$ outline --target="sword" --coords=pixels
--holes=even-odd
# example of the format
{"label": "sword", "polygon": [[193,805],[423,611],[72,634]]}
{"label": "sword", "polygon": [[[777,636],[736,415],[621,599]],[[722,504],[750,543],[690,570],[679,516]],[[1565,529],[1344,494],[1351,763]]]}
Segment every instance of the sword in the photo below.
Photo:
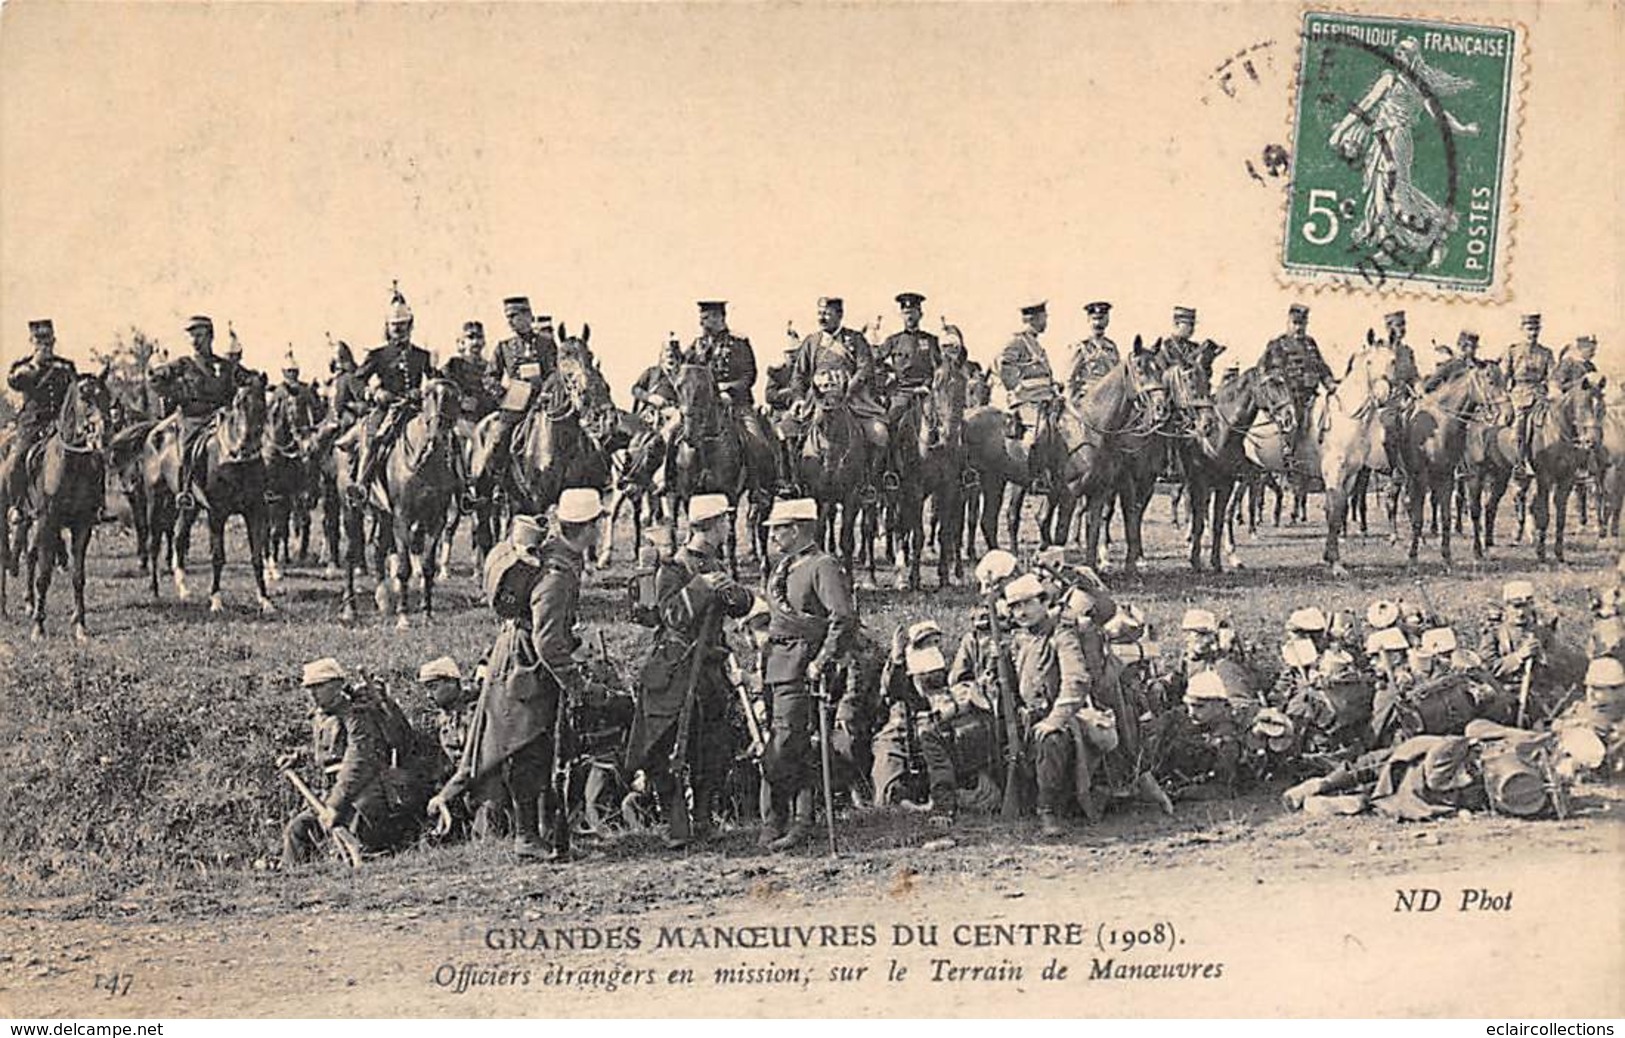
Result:
{"label": "sword", "polygon": [[827,709],[830,701],[829,680],[826,676],[821,679],[819,689],[816,695],[820,737],[820,760],[829,854],[833,857],[838,855],[834,820],[831,752],[830,741],[830,723]]}

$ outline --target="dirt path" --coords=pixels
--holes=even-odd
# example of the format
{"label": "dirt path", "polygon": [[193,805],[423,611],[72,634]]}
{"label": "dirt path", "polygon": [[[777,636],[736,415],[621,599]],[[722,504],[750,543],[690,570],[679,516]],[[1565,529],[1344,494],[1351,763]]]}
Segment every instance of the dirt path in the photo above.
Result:
{"label": "dirt path", "polygon": [[[1625,1013],[1625,833],[1617,803],[1606,803],[1589,818],[1536,824],[1464,817],[1418,828],[1369,819],[1318,820],[1279,816],[1226,824],[1218,812],[1182,830],[1141,839],[1140,820],[1075,843],[1028,847],[969,832],[952,848],[893,847],[842,857],[754,857],[739,836],[721,850],[676,859],[595,857],[568,867],[523,869],[489,850],[461,849],[375,866],[369,876],[272,877],[201,914],[164,920],[59,919],[40,913],[11,916],[0,973],[0,1013],[31,1016],[580,1015],[1315,1015],[1618,1016]],[[837,947],[657,948],[665,934],[763,926],[789,940],[836,941]],[[560,928],[640,947],[569,952],[493,947]],[[936,924],[938,947],[895,947],[895,928]],[[1400,890],[1439,890],[1436,912],[1395,911]],[[1111,930],[1167,937],[1163,945],[1127,950],[1109,945]],[[1511,897],[1506,909],[1460,909],[1464,890]],[[717,983],[717,969],[769,969],[765,983]],[[455,990],[465,965],[507,980]],[[128,993],[113,997],[94,983],[107,974],[129,975]],[[947,980],[955,967],[991,967],[993,979],[964,972]],[[669,972],[693,969],[692,984],[670,983]],[[1147,966],[1195,976],[1146,977]],[[1064,979],[1042,976],[1051,962],[1068,970]],[[894,959],[908,975],[888,981]],[[771,939],[747,929],[736,940]],[[1038,924],[1000,932],[998,924]]]}

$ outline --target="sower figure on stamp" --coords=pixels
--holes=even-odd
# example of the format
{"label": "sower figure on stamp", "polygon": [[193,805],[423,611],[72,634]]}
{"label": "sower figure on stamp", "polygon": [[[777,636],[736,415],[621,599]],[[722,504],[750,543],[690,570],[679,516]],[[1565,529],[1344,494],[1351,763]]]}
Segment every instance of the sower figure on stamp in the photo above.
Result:
{"label": "sower figure on stamp", "polygon": [[1067,395],[1075,400],[1085,395],[1092,384],[1107,374],[1121,362],[1121,354],[1115,342],[1106,335],[1112,304],[1106,301],[1089,302],[1084,308],[1091,322],[1091,335],[1072,347],[1071,366],[1067,382]]}
{"label": "sower figure on stamp", "polygon": [[[563,492],[557,510],[558,532],[543,543],[541,526],[528,516],[515,517],[511,539],[495,547],[486,561],[483,581],[487,599],[504,625],[489,653],[487,675],[464,757],[455,775],[428,805],[431,814],[440,814],[448,802],[489,776],[502,775],[512,801],[515,850],[521,857],[557,860],[569,858],[569,830],[558,772],[572,756],[571,707],[591,693],[588,678],[575,656],[580,583],[586,556],[596,549],[602,511],[597,491],[574,487]],[[544,799],[551,846],[542,837]]]}
{"label": "sower figure on stamp", "polygon": [[183,510],[194,510],[197,504],[191,492],[196,448],[216,411],[230,404],[237,389],[255,377],[240,365],[215,355],[213,351],[214,328],[210,317],[196,314],[184,326],[192,341],[192,353],[159,366],[149,376],[154,388],[176,406],[180,437],[176,505]]}
{"label": "sower figure on stamp", "polygon": [[1510,389],[1515,416],[1517,440],[1523,474],[1527,479],[1534,476],[1531,455],[1531,441],[1535,422],[1543,418],[1548,399],[1548,382],[1552,379],[1556,365],[1551,351],[1539,341],[1541,326],[1541,314],[1533,313],[1524,316],[1521,321],[1526,341],[1510,346],[1503,362],[1505,380]]}
{"label": "sower figure on stamp", "polygon": [[[396,437],[416,408],[424,381],[432,376],[432,359],[429,351],[411,341],[413,314],[397,285],[392,288],[390,309],[385,325],[386,342],[370,351],[353,375],[354,382],[364,387],[371,410],[359,426],[359,442],[355,464],[356,478],[349,486],[350,498],[357,503],[366,499],[371,484]],[[346,436],[339,443],[349,442]]]}
{"label": "sower figure on stamp", "polygon": [[[874,478],[883,462],[889,443],[885,409],[876,401],[874,394],[874,363],[871,347],[864,335],[843,325],[844,301],[838,297],[822,297],[817,301],[819,330],[803,338],[793,360],[792,381],[797,402],[783,425],[790,463],[809,421],[815,392],[825,385],[845,383],[845,403],[857,419],[872,450],[865,494],[872,500],[875,494]],[[787,471],[796,471],[792,463]]]}
{"label": "sower figure on stamp", "polygon": [[[313,762],[329,782],[327,793],[317,805],[308,796],[306,806],[289,821],[283,832],[283,862],[289,866],[309,860],[327,834],[341,828],[365,850],[384,850],[396,846],[414,831],[417,818],[405,805],[415,798],[390,789],[390,779],[405,776],[403,771],[391,768],[391,750],[383,718],[375,700],[360,687],[352,688],[341,665],[330,657],[305,664],[301,680],[313,703],[312,730]],[[289,775],[296,755],[278,762]]]}
{"label": "sower figure on stamp", "polygon": [[[69,389],[78,375],[73,361],[55,355],[55,335],[52,320],[45,319],[29,321],[32,352],[10,364],[7,384],[22,396],[23,401],[6,445],[0,453],[0,499],[8,506],[4,520],[14,528],[21,518],[19,508],[26,495],[27,476],[25,458],[30,448],[47,437],[53,428]],[[9,566],[12,560],[0,560]]]}
{"label": "sower figure on stamp", "polygon": [[1039,338],[1048,329],[1047,302],[1037,301],[1020,307],[1023,325],[1000,352],[997,371],[1007,397],[1007,405],[1017,427],[1019,448],[1013,451],[1021,465],[1029,465],[1031,452],[1044,422],[1060,399],[1048,355]]}
{"label": "sower figure on stamp", "polygon": [[[928,392],[942,357],[938,337],[921,329],[924,295],[914,292],[902,292],[895,297],[903,320],[903,329],[887,337],[875,350],[877,374],[884,381],[888,428],[897,428],[901,419],[916,402],[918,394]],[[895,459],[888,457],[884,479],[889,489],[894,486],[899,475]]]}
{"label": "sower figure on stamp", "polygon": [[538,324],[527,296],[511,296],[503,301],[505,316],[514,335],[499,342],[491,362],[492,376],[499,379],[502,393],[497,413],[496,425],[485,449],[476,453],[470,465],[472,478],[482,485],[498,483],[494,476],[508,460],[513,431],[540,396],[539,389],[558,371],[558,351],[550,320],[544,319]]}
{"label": "sower figure on stamp", "polygon": [[828,679],[838,658],[847,651],[859,621],[850,583],[838,559],[819,548],[817,504],[811,498],[777,501],[767,521],[780,557],[769,579],[768,598],[772,609],[764,671],[771,737],[763,762],[767,810],[759,842],[770,850],[785,850],[804,842],[813,827],[814,788],[820,767],[811,736],[817,725],[813,709],[824,709]]}
{"label": "sower figure on stamp", "polygon": [[1329,391],[1335,384],[1331,371],[1325,361],[1316,342],[1307,332],[1309,308],[1301,304],[1293,304],[1289,309],[1289,329],[1286,334],[1276,337],[1267,346],[1258,366],[1263,372],[1280,377],[1291,393],[1296,419],[1296,436],[1282,438],[1283,453],[1288,469],[1296,467],[1297,442],[1306,435],[1306,419],[1310,403],[1318,390],[1325,388]]}
{"label": "sower figure on stamp", "polygon": [[689,541],[657,567],[654,616],[657,630],[652,650],[638,678],[636,710],[626,752],[627,770],[643,770],[651,780],[667,818],[666,846],[677,848],[711,836],[715,805],[733,755],[733,731],[729,721],[732,690],[726,669],[729,653],[723,633],[723,617],[742,618],[751,610],[754,595],[729,577],[723,556],[733,515],[725,494],[694,495],[689,504]]}

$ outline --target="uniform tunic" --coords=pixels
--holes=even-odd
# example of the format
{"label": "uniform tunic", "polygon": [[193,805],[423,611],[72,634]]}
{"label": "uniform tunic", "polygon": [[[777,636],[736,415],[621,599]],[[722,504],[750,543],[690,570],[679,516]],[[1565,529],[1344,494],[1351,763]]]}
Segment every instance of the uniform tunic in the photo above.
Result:
{"label": "uniform tunic", "polygon": [[447,360],[443,367],[445,377],[456,386],[461,397],[461,412],[471,420],[476,422],[496,407],[497,391],[485,358],[459,355]]}
{"label": "uniform tunic", "polygon": [[1071,352],[1072,362],[1067,382],[1068,394],[1077,397],[1090,385],[1104,376],[1121,363],[1120,351],[1114,341],[1105,336],[1092,336],[1074,345]]}
{"label": "uniform tunic", "polygon": [[[498,343],[491,361],[491,371],[496,377],[510,381],[528,381],[534,389],[546,382],[558,370],[558,349],[552,335],[534,329],[529,336],[512,336]],[[521,371],[521,367],[533,364],[537,367],[528,379]]]}
{"label": "uniform tunic", "polygon": [[912,332],[904,330],[891,334],[876,350],[876,362],[890,375],[893,386],[902,389],[911,389],[930,385],[935,371],[941,360],[940,344],[936,336],[922,330]]}
{"label": "uniform tunic", "polygon": [[1546,383],[1551,379],[1555,364],[1550,349],[1538,343],[1532,345],[1522,343],[1509,347],[1504,363],[1504,371],[1507,383],[1510,387],[1513,404],[1520,413],[1527,411],[1546,398]]}
{"label": "uniform tunic", "polygon": [[1301,403],[1311,397],[1324,384],[1333,378],[1314,338],[1306,335],[1301,337],[1289,334],[1279,336],[1269,342],[1258,366],[1266,371],[1279,374],[1285,381],[1295,400]]}
{"label": "uniform tunic", "polygon": [[68,392],[77,376],[77,368],[71,360],[54,355],[41,363],[32,354],[21,358],[11,364],[7,380],[8,386],[23,396],[23,404],[16,420],[24,443],[38,439],[42,432],[56,420]]}
{"label": "uniform tunic", "polygon": [[1573,348],[1565,350],[1556,367],[1554,379],[1560,392],[1566,392],[1598,370],[1592,361],[1581,356]]}
{"label": "uniform tunic", "polygon": [[1074,788],[1073,765],[1076,753],[1069,724],[1088,699],[1091,675],[1078,629],[1048,616],[1035,627],[1015,631],[1013,648],[1019,700],[1026,717],[1031,719],[1032,757],[1038,791],[1038,805],[1040,812],[1055,813],[1066,804]]}
{"label": "uniform tunic", "polygon": [[1047,353],[1041,344],[1037,334],[1029,329],[1023,329],[1015,334],[1001,351],[998,363],[998,376],[1007,393],[1014,393],[1023,381],[1035,379],[1053,380],[1053,374]]}
{"label": "uniform tunic", "polygon": [[734,335],[725,329],[715,334],[707,333],[695,339],[684,354],[684,363],[705,365],[712,371],[720,393],[735,405],[750,406],[753,402],[753,390],[758,372],[754,351],[748,339]]}

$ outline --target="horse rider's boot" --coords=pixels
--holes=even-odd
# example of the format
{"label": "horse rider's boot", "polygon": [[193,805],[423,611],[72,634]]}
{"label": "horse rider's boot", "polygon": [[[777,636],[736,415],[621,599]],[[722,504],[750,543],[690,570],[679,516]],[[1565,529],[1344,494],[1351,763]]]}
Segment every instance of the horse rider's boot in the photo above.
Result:
{"label": "horse rider's boot", "polygon": [[710,783],[692,784],[693,804],[690,821],[692,838],[697,842],[709,841],[715,834],[713,811],[715,799]]}
{"label": "horse rider's boot", "polygon": [[1530,410],[1521,415],[1519,421],[1519,434],[1518,438],[1520,471],[1525,479],[1534,479],[1535,473],[1532,462],[1533,412]]}
{"label": "horse rider's boot", "polygon": [[352,505],[359,505],[366,500],[370,483],[375,469],[374,459],[377,453],[374,449],[374,444],[377,434],[363,437],[355,463],[356,478],[347,488],[348,496]]}
{"label": "horse rider's boot", "polygon": [[1061,824],[1054,810],[1050,808],[1040,808],[1037,812],[1041,835],[1047,838],[1052,838],[1064,835],[1065,829]]}
{"label": "horse rider's boot", "polygon": [[180,445],[180,461],[177,477],[177,493],[175,499],[176,507],[184,511],[194,511],[197,507],[197,502],[192,492],[193,480],[192,454],[195,448],[195,440],[183,439]]}
{"label": "horse rider's boot", "polygon": [[685,847],[694,840],[690,822],[689,808],[685,800],[681,784],[674,781],[663,782],[662,797],[667,813],[667,831],[662,840],[667,848],[674,849]]}
{"label": "horse rider's boot", "polygon": [[787,831],[769,844],[769,849],[777,852],[791,849],[805,842],[811,834],[814,827],[813,818],[814,807],[813,792],[810,787],[802,789],[797,795],[794,804],[794,813]]}

